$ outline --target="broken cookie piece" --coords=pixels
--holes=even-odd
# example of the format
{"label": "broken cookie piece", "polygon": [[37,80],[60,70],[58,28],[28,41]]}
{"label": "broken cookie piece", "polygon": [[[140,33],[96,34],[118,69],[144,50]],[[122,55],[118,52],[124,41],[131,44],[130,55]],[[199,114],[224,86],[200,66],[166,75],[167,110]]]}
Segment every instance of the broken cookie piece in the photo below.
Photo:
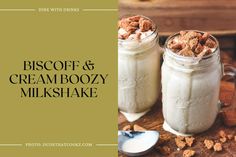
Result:
{"label": "broken cookie piece", "polygon": [[131,125],[127,125],[125,126],[124,126],[122,130],[124,131],[128,131],[132,130]]}
{"label": "broken cookie piece", "polygon": [[221,143],[215,143],[214,148],[213,146],[214,150],[215,151],[222,151],[222,147]]}
{"label": "broken cookie piece", "polygon": [[146,129],[136,124],[133,126],[133,130],[136,131],[146,131]]}
{"label": "broken cookie piece", "polygon": [[175,137],[179,140],[183,140],[182,141],[186,138],[183,136],[179,136]]}
{"label": "broken cookie piece", "polygon": [[134,15],[136,16],[132,16],[128,18],[130,21],[139,22],[139,21],[142,16],[140,15]]}
{"label": "broken cookie piece", "polygon": [[182,140],[184,140],[184,138],[177,137],[176,139],[175,137],[175,141],[176,145],[179,149],[183,149],[186,145],[186,142]]}
{"label": "broken cookie piece", "polygon": [[183,157],[193,157],[195,155],[195,151],[193,150],[184,150],[183,155]]}
{"label": "broken cookie piece", "polygon": [[131,32],[128,32],[124,34],[118,34],[118,38],[121,39],[126,39],[130,36]]}
{"label": "broken cookie piece", "polygon": [[184,56],[187,56],[194,57],[194,53],[193,52],[189,46],[185,46],[185,48],[179,51],[177,54]]}
{"label": "broken cookie piece", "polygon": [[214,48],[215,47],[215,43],[212,39],[208,38],[205,43],[205,47],[206,46],[210,48]]}
{"label": "broken cookie piece", "polygon": [[221,141],[219,142],[225,143],[227,141],[226,137],[223,137],[219,139]]}
{"label": "broken cookie piece", "polygon": [[219,136],[223,138],[224,137],[226,137],[226,133],[222,130],[221,129],[218,133]]}
{"label": "broken cookie piece", "polygon": [[209,38],[210,34],[207,32],[205,32],[200,38],[200,42],[204,42],[202,43],[207,42],[205,41]]}
{"label": "broken cookie piece", "polygon": [[208,149],[212,149],[214,145],[214,142],[211,140],[205,139],[204,142],[205,147]]}
{"label": "broken cookie piece", "polygon": [[193,137],[185,137],[185,141],[188,146],[191,147],[193,143],[195,138]]}
{"label": "broken cookie piece", "polygon": [[139,22],[139,27],[141,32],[144,32],[149,30],[152,29],[152,22],[150,20],[143,18],[141,18]]}
{"label": "broken cookie piece", "polygon": [[200,44],[198,43],[197,47],[195,48],[195,52],[196,54],[200,54],[204,49],[204,47]]}
{"label": "broken cookie piece", "polygon": [[233,137],[233,135],[232,134],[228,134],[227,137],[230,141]]}
{"label": "broken cookie piece", "polygon": [[208,33],[193,31],[180,31],[179,34],[178,34],[168,41],[167,46],[170,49],[175,53],[182,56],[191,57],[197,57],[201,58],[210,54],[216,49],[217,45],[217,43],[212,36]]}
{"label": "broken cookie piece", "polygon": [[198,42],[199,42],[197,37],[194,38],[189,41],[189,45],[192,51],[194,51],[198,44]]}

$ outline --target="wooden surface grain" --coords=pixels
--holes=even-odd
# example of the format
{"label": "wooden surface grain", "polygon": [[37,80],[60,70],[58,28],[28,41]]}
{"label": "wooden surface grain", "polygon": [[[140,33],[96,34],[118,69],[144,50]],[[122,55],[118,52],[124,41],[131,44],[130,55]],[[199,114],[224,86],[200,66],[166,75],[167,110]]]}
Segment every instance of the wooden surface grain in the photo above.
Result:
{"label": "wooden surface grain", "polygon": [[193,0],[189,1],[185,0],[119,0],[119,13],[121,18],[123,15],[132,14],[139,14],[147,16],[151,18],[157,25],[161,35],[169,35],[179,31],[189,29],[193,30],[194,29],[198,30],[207,31],[213,34],[218,35],[229,35],[236,34],[236,0]]}
{"label": "wooden surface grain", "polygon": [[[129,123],[122,114],[119,113],[118,118],[118,127],[121,131],[124,126],[130,124],[132,125],[137,124],[149,130],[155,130],[159,131],[161,136],[168,137],[170,138],[162,144],[158,143],[152,151],[143,157],[159,157],[164,156],[175,157],[182,156],[183,150],[178,151],[174,141],[175,135],[169,133],[163,130],[162,126],[164,120],[162,114],[162,105],[160,99],[147,114],[133,123]],[[219,138],[217,133],[221,130],[224,130],[227,134],[231,134],[236,135],[236,127],[227,127],[222,123],[222,118],[219,114],[213,126],[208,130],[200,134],[195,135],[195,141],[191,149],[197,151],[195,156],[206,157],[210,156],[213,157],[236,157],[236,141],[232,140],[228,141],[223,144],[223,152],[215,152],[212,150],[207,150],[204,146],[203,142],[206,138],[215,140]],[[233,98],[234,84],[233,82],[222,81],[221,83],[220,100],[226,103],[230,104],[233,99],[235,100],[236,98]],[[222,53],[221,58],[224,63],[229,63],[236,66],[236,62],[232,58],[232,53]],[[159,147],[167,146],[171,149],[171,153],[167,155],[160,154]],[[127,157],[123,154],[119,153],[119,157]],[[228,107],[235,107],[236,105],[235,103]]]}

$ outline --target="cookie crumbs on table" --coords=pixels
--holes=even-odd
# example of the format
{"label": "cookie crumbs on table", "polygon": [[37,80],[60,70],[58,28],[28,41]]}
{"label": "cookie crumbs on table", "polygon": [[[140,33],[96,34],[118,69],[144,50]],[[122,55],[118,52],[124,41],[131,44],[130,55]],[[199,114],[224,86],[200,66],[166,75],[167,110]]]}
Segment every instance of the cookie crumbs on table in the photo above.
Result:
{"label": "cookie crumbs on table", "polygon": [[226,137],[226,133],[222,130],[220,130],[218,134],[219,134],[219,136],[223,138],[224,137]]}
{"label": "cookie crumbs on table", "polygon": [[193,150],[184,150],[183,155],[183,157],[193,157],[195,155],[195,151]]}
{"label": "cookie crumbs on table", "polygon": [[214,144],[215,143],[211,140],[205,139],[204,142],[205,147],[210,150],[211,149],[213,148]]}
{"label": "cookie crumbs on table", "polygon": [[125,126],[124,126],[122,130],[124,131],[128,131],[132,130],[131,125],[127,125]]}
{"label": "cookie crumbs on table", "polygon": [[175,140],[176,146],[180,149],[181,149],[185,148],[186,144],[186,142],[182,140],[185,138],[176,137]]}
{"label": "cookie crumbs on table", "polygon": [[227,141],[226,137],[223,137],[219,139],[221,141],[219,142],[225,143]]}
{"label": "cookie crumbs on table", "polygon": [[227,137],[230,141],[233,137],[233,135],[232,134],[228,134]]}
{"label": "cookie crumbs on table", "polygon": [[133,129],[135,131],[145,131],[148,130],[136,124],[134,124]]}
{"label": "cookie crumbs on table", "polygon": [[217,152],[222,151],[222,144],[220,143],[215,143],[214,147],[213,147],[215,152],[216,150]]}
{"label": "cookie crumbs on table", "polygon": [[193,137],[185,137],[185,141],[188,146],[191,147],[193,143],[195,138]]}

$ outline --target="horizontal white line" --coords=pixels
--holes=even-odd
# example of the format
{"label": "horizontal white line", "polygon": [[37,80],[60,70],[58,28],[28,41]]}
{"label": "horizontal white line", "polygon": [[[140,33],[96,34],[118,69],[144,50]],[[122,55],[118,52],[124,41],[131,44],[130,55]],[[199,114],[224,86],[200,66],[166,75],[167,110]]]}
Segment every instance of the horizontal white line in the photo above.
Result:
{"label": "horizontal white line", "polygon": [[118,9],[83,9],[83,11],[118,11]]}
{"label": "horizontal white line", "polygon": [[95,146],[105,146],[103,147],[110,146],[118,146],[118,144],[95,144]]}
{"label": "horizontal white line", "polygon": [[0,11],[4,12],[2,11],[11,12],[11,11],[14,12],[18,11],[27,12],[33,12],[37,10],[35,9],[21,9],[17,8],[17,9],[10,8],[8,9],[0,9]]}
{"label": "horizontal white line", "polygon": [[23,144],[0,144],[0,147],[13,147],[18,146],[16,147],[23,146]]}

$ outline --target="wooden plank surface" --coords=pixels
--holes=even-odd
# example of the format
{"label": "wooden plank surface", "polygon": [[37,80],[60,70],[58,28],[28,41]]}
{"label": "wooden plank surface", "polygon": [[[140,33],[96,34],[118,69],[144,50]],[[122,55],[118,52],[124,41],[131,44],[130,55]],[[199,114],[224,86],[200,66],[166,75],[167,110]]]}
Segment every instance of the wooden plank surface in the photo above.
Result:
{"label": "wooden plank surface", "polygon": [[228,9],[232,9],[236,8],[236,1],[234,0],[190,0],[192,1],[186,0],[119,0],[119,1],[121,5],[125,5],[126,7],[141,8],[154,8],[158,9],[163,8],[172,8],[191,9],[209,9],[209,7],[211,7],[217,9],[225,8]]}
{"label": "wooden plank surface", "polygon": [[119,6],[120,18],[124,15],[131,14],[139,14],[147,16],[151,18],[157,25],[160,31],[161,35],[169,35],[175,32],[186,29],[193,29],[211,32],[211,33],[219,35],[222,34],[226,35],[227,34],[236,34],[236,0],[193,0],[189,1],[185,0],[152,0],[148,1],[128,0],[119,0]]}

